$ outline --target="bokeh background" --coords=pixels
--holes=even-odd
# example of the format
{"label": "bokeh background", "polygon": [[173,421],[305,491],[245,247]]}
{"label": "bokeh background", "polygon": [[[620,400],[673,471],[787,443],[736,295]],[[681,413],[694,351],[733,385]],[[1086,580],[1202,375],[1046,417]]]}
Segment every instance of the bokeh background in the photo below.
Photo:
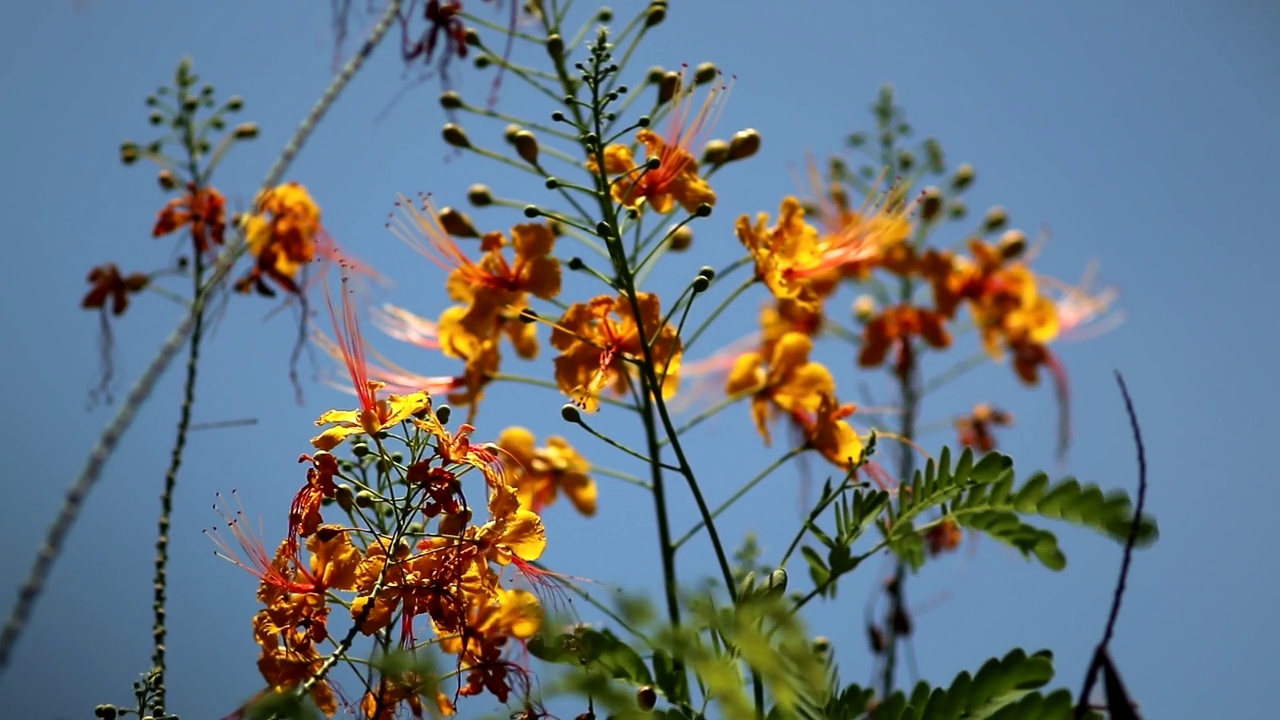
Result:
{"label": "bokeh background", "polygon": [[[1161,542],[1137,556],[1113,653],[1147,718],[1271,717],[1272,650],[1280,636],[1271,531],[1280,493],[1269,472],[1276,394],[1273,271],[1279,259],[1270,229],[1276,189],[1280,9],[1266,2],[986,3],[743,2],[677,4],[628,69],[637,80],[648,65],[713,60],[738,79],[717,134],[754,126],[765,138],[760,155],[715,177],[722,204],[698,230],[693,253],[666,258],[673,289],[704,264],[720,266],[741,252],[730,226],[737,214],[775,210],[807,153],[839,152],[847,132],[871,127],[869,106],[882,83],[893,82],[918,136],[937,135],[952,162],[972,161],[980,180],[967,199],[976,213],[998,203],[1027,231],[1050,230],[1039,269],[1070,281],[1093,259],[1122,290],[1127,323],[1109,335],[1057,347],[1072,373],[1075,443],[1067,469],[1056,471],[1052,392],[1019,387],[1007,367],[987,366],[928,400],[924,421],[945,420],[983,399],[1011,409],[1019,423],[1001,438],[1023,474],[1040,467],[1115,489],[1135,487],[1135,457],[1112,370],[1125,371],[1142,418],[1151,470],[1150,507],[1161,523]],[[263,135],[228,158],[215,183],[243,209],[278,150],[331,77],[336,42],[327,3],[13,3],[0,30],[0,172],[9,261],[0,264],[0,336],[4,341],[5,518],[0,568],[5,607],[84,456],[113,407],[86,407],[99,367],[96,315],[78,309],[87,269],[110,259],[129,271],[165,266],[179,240],[148,237],[161,196],[150,168],[120,166],[118,143],[151,138],[142,101],[188,52],[221,96],[242,94]],[[304,361],[305,403],[297,406],[286,374],[298,316],[259,299],[236,297],[207,342],[195,422],[257,419],[254,426],[193,432],[176,499],[171,566],[170,701],[185,718],[221,717],[260,687],[249,623],[255,607],[253,578],[215,556],[201,529],[215,524],[213,494],[235,488],[272,537],[280,536],[316,414],[350,399],[314,381],[329,365]],[[94,491],[0,688],[5,717],[83,718],[100,702],[128,702],[130,684],[148,665],[154,523],[182,375],[174,368],[141,414]],[[382,226],[397,193],[433,192],[442,204],[462,204],[468,184],[487,181],[502,196],[542,200],[538,181],[446,150],[439,139],[438,79],[418,83],[389,44],[380,49],[287,175],[313,191],[332,235],[396,282],[383,296],[433,317],[444,307],[440,271],[393,239]],[[1110,600],[1121,551],[1108,540],[1063,527],[1068,569],[1053,574],[988,541],[932,565],[909,589],[918,611],[914,647],[921,675],[939,683],[1015,646],[1056,651],[1059,686],[1078,687]],[[547,512],[552,567],[599,581],[599,593],[657,585],[650,505],[636,489],[601,477],[600,514],[584,521],[563,501]],[[784,449],[762,449],[740,407],[695,434],[690,450],[709,494],[717,500]],[[726,515],[721,531],[732,541],[755,529],[768,563],[795,529],[806,473],[791,464]],[[479,416],[480,437],[494,437],[509,423],[566,435],[596,463],[635,470],[625,459],[560,423],[555,393],[498,386]],[[870,677],[862,626],[864,602],[887,568],[873,562],[809,619],[838,646],[846,680]],[[180,312],[161,297],[145,296],[115,325],[117,396],[137,376]],[[694,360],[736,339],[754,323],[759,294],[750,296],[692,354]],[[552,110],[508,76],[501,107],[542,117]],[[395,358],[429,375],[454,372],[454,364],[377,340]],[[483,103],[492,76],[456,64],[456,87]],[[827,352],[847,398],[860,378],[846,348]],[[714,573],[706,547],[695,543],[682,556],[687,580]],[[500,147],[501,125],[467,120],[473,140]],[[472,213],[486,229],[519,222],[515,213]],[[675,528],[694,522],[692,504],[678,491]],[[932,452],[953,438],[947,430],[921,440]],[[815,463],[807,469],[809,493],[829,470]],[[476,1],[473,9],[499,22],[505,15]],[[619,0],[619,18],[640,5]],[[355,16],[353,37],[372,20]]]}

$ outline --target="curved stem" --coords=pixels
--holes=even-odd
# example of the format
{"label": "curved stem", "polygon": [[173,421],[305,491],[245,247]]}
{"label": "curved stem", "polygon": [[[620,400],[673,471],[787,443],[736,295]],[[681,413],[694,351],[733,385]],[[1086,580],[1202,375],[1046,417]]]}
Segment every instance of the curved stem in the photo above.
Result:
{"label": "curved stem", "polygon": [[[780,457],[742,486],[711,513],[713,519],[724,512],[777,469],[791,459],[803,452],[805,448],[792,449]],[[691,538],[705,526],[705,522],[699,522],[674,543],[677,549]]]}

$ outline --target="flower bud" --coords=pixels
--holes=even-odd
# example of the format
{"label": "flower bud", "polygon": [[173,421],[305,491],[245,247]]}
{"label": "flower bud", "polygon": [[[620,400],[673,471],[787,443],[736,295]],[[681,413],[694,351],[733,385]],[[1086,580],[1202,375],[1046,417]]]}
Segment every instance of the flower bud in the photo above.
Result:
{"label": "flower bud", "polygon": [[537,164],[539,146],[535,135],[531,132],[527,130],[521,130],[516,133],[512,139],[512,143],[515,147],[517,153],[521,158],[531,165]]}
{"label": "flower bud", "polygon": [[483,207],[493,204],[493,197],[490,190],[487,185],[479,184],[473,184],[467,191],[468,200],[476,207]]}
{"label": "flower bud", "polygon": [[658,104],[662,105],[672,100],[680,88],[680,74],[673,71],[668,71],[658,83]]}
{"label": "flower bud", "polygon": [[148,115],[148,120],[151,125],[159,125],[164,122],[165,117],[164,114],[158,111],[154,111]]}
{"label": "flower bud", "polygon": [[644,685],[637,689],[636,696],[637,706],[644,712],[648,712],[652,711],[656,704],[657,696],[655,689],[649,685]]}
{"label": "flower bud", "polygon": [[480,234],[469,217],[464,213],[451,207],[445,207],[440,210],[439,217],[442,226],[451,236],[462,238],[479,238]]}
{"label": "flower bud", "polygon": [[581,414],[579,408],[573,404],[569,403],[564,405],[561,410],[561,415],[563,420],[570,423],[581,423]]}
{"label": "flower bud", "polygon": [[997,244],[1001,255],[1004,259],[1009,260],[1019,257],[1026,248],[1026,236],[1023,231],[1016,229],[1011,229],[1002,234]]}
{"label": "flower bud", "polygon": [[826,636],[818,636],[813,639],[812,647],[815,652],[820,654],[825,655],[831,650],[832,644],[830,638]]}
{"label": "flower bud", "polygon": [[756,573],[753,571],[748,571],[745,575],[737,587],[737,593],[739,598],[747,597],[755,591],[755,581]]}
{"label": "flower bud", "polygon": [[255,139],[259,133],[259,129],[257,123],[247,122],[236,126],[233,132],[235,138],[241,140]]}
{"label": "flower bud", "polygon": [[238,96],[232,96],[226,103],[227,110],[234,112],[238,112],[243,109],[244,101],[242,97],[237,95]]}
{"label": "flower bud", "polygon": [[964,163],[957,168],[951,180],[952,187],[956,190],[962,190],[971,185],[975,178],[975,168],[970,163]]}
{"label": "flower bud", "polygon": [[473,28],[466,28],[464,34],[464,41],[467,46],[477,46],[481,45],[479,33]]}
{"label": "flower bud", "polygon": [[119,152],[121,162],[126,165],[130,165],[136,162],[140,156],[140,148],[135,142],[126,142],[121,144]]}
{"label": "flower bud", "polygon": [[928,222],[934,221],[940,213],[942,206],[942,196],[940,190],[935,186],[928,186],[923,190],[921,198],[921,208],[920,215],[923,221]]}
{"label": "flower bud", "polygon": [[438,422],[442,425],[447,425],[451,418],[451,409],[449,405],[442,405],[435,410],[435,415]]}
{"label": "flower bud", "polygon": [[1006,210],[1000,206],[994,206],[989,209],[984,217],[983,226],[984,231],[989,232],[993,232],[1000,229],[1005,226],[1008,220],[1008,215]]}
{"label": "flower bud", "polygon": [[464,130],[458,125],[454,123],[447,123],[442,130],[442,135],[446,143],[452,146],[462,148],[471,148],[470,140]]}
{"label": "flower bud", "polygon": [[686,250],[691,246],[693,239],[693,232],[689,225],[683,225],[671,232],[668,238],[669,246],[672,251],[682,251]]}
{"label": "flower bud", "polygon": [[785,593],[788,580],[787,572],[783,568],[779,568],[771,572],[766,582],[765,587],[766,595],[778,597]]}
{"label": "flower bud", "polygon": [[510,144],[514,144],[515,136],[524,129],[520,124],[512,123],[506,126],[503,131],[503,137],[506,142]]}
{"label": "flower bud", "polygon": [[653,66],[646,71],[646,81],[650,84],[657,84],[661,82],[665,76],[666,70],[660,66]]}
{"label": "flower bud", "polygon": [[162,169],[158,174],[157,181],[162,190],[168,191],[175,188],[180,184],[178,179],[169,169]]}
{"label": "flower bud", "polygon": [[338,485],[334,496],[338,506],[346,512],[351,512],[355,503],[355,498],[352,486],[345,484]]}
{"label": "flower bud", "polygon": [[697,275],[692,282],[692,289],[694,293],[701,293],[706,291],[709,287],[710,283],[709,279],[701,275]]}
{"label": "flower bud", "polygon": [[703,265],[698,272],[698,276],[703,277],[710,281],[714,279],[716,275],[715,271],[712,267]]}
{"label": "flower bud", "polygon": [[745,159],[754,155],[759,150],[761,143],[761,135],[754,129],[745,129],[734,134],[731,138],[727,161],[731,162]]}
{"label": "flower bud", "polygon": [[705,62],[700,64],[695,68],[694,75],[694,83],[697,85],[702,85],[712,81],[718,76],[719,72],[717,66],[711,62]]}
{"label": "flower bud", "polygon": [[868,322],[874,315],[876,311],[876,303],[873,297],[867,294],[864,294],[857,297],[853,304],[853,316],[860,322]]}
{"label": "flower bud", "polygon": [[661,24],[665,19],[668,3],[664,0],[654,0],[649,6],[646,11],[645,26],[651,28]]}
{"label": "flower bud", "polygon": [[114,705],[106,704],[96,706],[94,712],[95,717],[104,720],[115,720],[118,715],[118,710]]}
{"label": "flower bud", "polygon": [[714,139],[709,141],[705,145],[701,162],[705,165],[712,166],[717,166],[722,164],[728,160],[731,145],[727,142],[720,139]]}
{"label": "flower bud", "polygon": [[462,98],[458,92],[454,90],[449,90],[441,94],[439,99],[439,103],[442,108],[451,110],[461,108],[463,104]]}
{"label": "flower bud", "polygon": [[546,46],[548,54],[553,60],[559,59],[563,56],[564,50],[564,39],[558,34],[551,34],[546,41]]}
{"label": "flower bud", "polygon": [[355,494],[355,506],[366,509],[372,507],[375,501],[375,496],[370,491],[362,490]]}
{"label": "flower bud", "polygon": [[963,202],[958,200],[954,200],[949,204],[948,211],[949,216],[953,219],[963,219],[967,214],[967,205]]}
{"label": "flower bud", "polygon": [[916,159],[914,153],[908,150],[904,150],[900,152],[898,160],[899,169],[904,172],[910,171],[914,166]]}

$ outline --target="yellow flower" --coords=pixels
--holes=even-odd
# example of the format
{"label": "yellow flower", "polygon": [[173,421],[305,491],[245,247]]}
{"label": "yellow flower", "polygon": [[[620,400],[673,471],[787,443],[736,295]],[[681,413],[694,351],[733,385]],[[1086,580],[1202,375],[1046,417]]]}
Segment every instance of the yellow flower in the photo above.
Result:
{"label": "yellow flower", "polygon": [[[686,83],[682,71],[665,137],[645,128],[637,132],[637,140],[644,145],[648,161],[657,160],[656,170],[637,165],[629,148],[621,144],[608,145],[603,151],[606,174],[621,176],[612,181],[612,197],[628,207],[638,208],[645,202],[658,213],[670,213],[677,202],[688,212],[693,213],[702,204],[715,205],[716,195],[701,175],[693,153],[701,146],[718,117],[728,90],[723,86],[714,86],[709,90],[701,108],[695,112],[693,108],[694,86]],[[595,157],[586,163],[593,173],[598,171]]]}
{"label": "yellow flower", "polygon": [[275,294],[264,281],[270,279],[288,292],[297,294],[301,290],[296,280],[302,268],[317,257],[318,248],[317,237],[321,233],[320,209],[303,186],[294,181],[265,191],[258,196],[253,213],[245,215],[241,221],[249,252],[255,259],[254,267],[235,284],[236,291],[247,292],[254,287],[262,295]]}
{"label": "yellow flower", "polygon": [[551,344],[562,352],[555,362],[555,374],[558,386],[582,408],[593,411],[598,408],[598,393],[611,385],[616,393],[623,394],[628,386],[626,361],[644,357],[640,331],[642,325],[656,370],[660,376],[664,367],[667,371],[662,389],[664,398],[673,396],[678,386],[681,357],[681,343],[674,327],[663,324],[658,298],[654,294],[641,292],[636,294],[642,321],[638,323],[627,296],[599,296],[588,302],[570,306],[552,333]]}
{"label": "yellow flower", "polygon": [[510,232],[515,257],[509,261],[503,251],[508,239],[500,232],[487,233],[481,240],[482,258],[472,261],[446,230],[435,209],[425,197],[417,207],[403,197],[397,204],[402,212],[389,225],[395,235],[449,273],[445,286],[451,298],[461,304],[446,310],[439,319],[438,330],[440,347],[447,356],[470,359],[485,341],[506,333],[521,357],[532,358],[537,354],[536,325],[519,321],[519,313],[528,305],[528,295],[549,300],[558,295],[561,287],[560,261],[551,256],[556,237],[546,225],[532,223],[515,225]]}
{"label": "yellow flower", "polygon": [[797,332],[789,332],[781,337],[773,347],[767,371],[763,368],[764,356],[759,352],[746,353],[739,357],[727,382],[726,391],[730,395],[753,390],[751,412],[755,425],[767,444],[771,442],[768,422],[777,410],[789,414],[799,412],[813,413],[818,410],[823,398],[834,393],[836,384],[830,372],[824,365],[808,360],[814,343],[808,336]]}
{"label": "yellow flower", "polygon": [[510,427],[503,431],[496,444],[512,459],[509,481],[517,490],[521,506],[538,512],[555,500],[559,490],[563,490],[577,510],[583,515],[590,516],[596,512],[597,490],[594,480],[589,476],[590,464],[560,436],[548,437],[546,447],[536,448],[534,434],[522,427]]}
{"label": "yellow flower", "polygon": [[318,450],[330,450],[349,436],[358,433],[373,435],[386,428],[391,427],[430,407],[430,397],[423,391],[404,396],[392,395],[380,400],[376,394],[384,385],[380,382],[370,380],[365,346],[355,309],[350,302],[346,276],[342,278],[343,296],[343,309],[341,325],[326,284],[325,297],[335,334],[335,339],[346,365],[360,404],[359,408],[352,410],[329,410],[316,419],[317,426],[333,425],[310,440]]}

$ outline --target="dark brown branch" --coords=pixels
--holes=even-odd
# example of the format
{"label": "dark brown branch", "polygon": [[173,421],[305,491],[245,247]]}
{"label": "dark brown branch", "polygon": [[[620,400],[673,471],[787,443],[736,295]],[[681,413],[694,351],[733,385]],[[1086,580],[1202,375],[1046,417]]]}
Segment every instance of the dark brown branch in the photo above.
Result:
{"label": "dark brown branch", "polygon": [[1116,370],[1116,377],[1129,419],[1137,452],[1138,468],[1138,488],[1133,520],[1124,548],[1121,569],[1113,595],[1112,604],[1102,638],[1095,650],[1090,666],[1086,672],[1084,684],[1078,699],[1075,714],[1077,720],[1083,717],[1088,708],[1088,696],[1092,692],[1098,673],[1107,657],[1109,643],[1113,636],[1126,586],[1134,548],[1140,530],[1147,489],[1147,476],[1145,450],[1135,409],[1122,374]]}

